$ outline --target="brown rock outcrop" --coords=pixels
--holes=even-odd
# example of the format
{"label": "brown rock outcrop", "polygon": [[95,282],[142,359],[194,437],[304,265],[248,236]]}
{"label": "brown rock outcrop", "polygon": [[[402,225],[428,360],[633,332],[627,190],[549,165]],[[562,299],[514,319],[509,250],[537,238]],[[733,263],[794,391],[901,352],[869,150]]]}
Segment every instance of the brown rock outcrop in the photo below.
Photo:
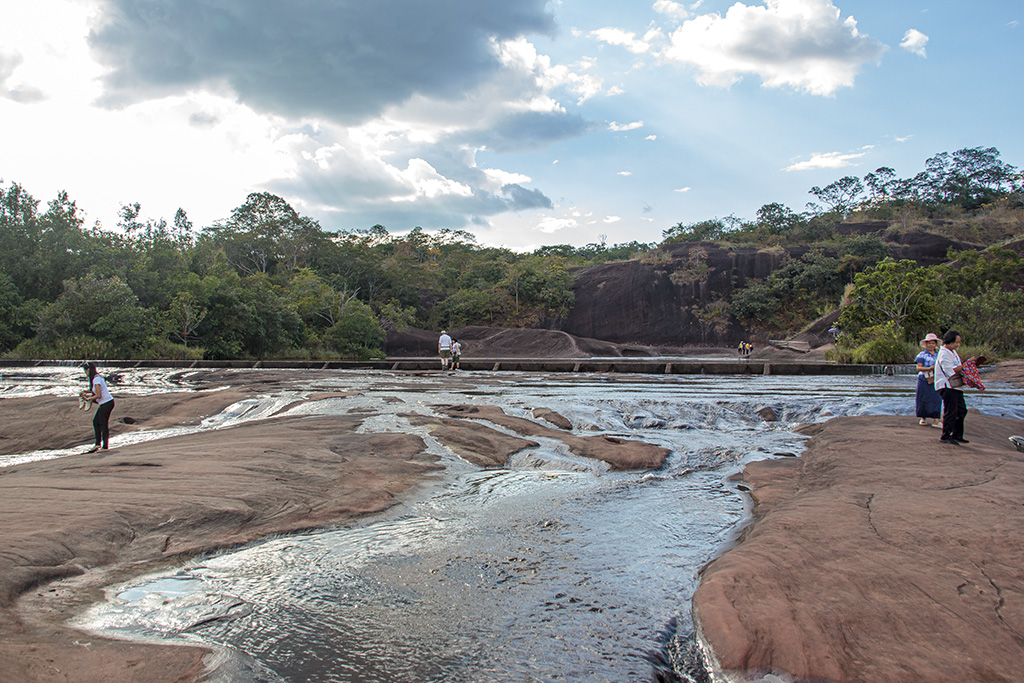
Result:
{"label": "brown rock outcrop", "polygon": [[1019,681],[1024,639],[1024,514],[1020,493],[1024,488],[1024,460],[1006,438],[1021,429],[1020,422],[971,413],[967,420],[968,446],[939,444],[937,430],[921,428],[908,417],[853,417],[832,419],[810,442],[800,459],[753,463],[743,472],[756,503],[753,522],[739,544],[705,568],[692,605],[696,622],[719,671],[743,678],[772,672],[806,680],[897,682]]}
{"label": "brown rock outcrop", "polygon": [[[5,425],[0,437],[0,454],[22,453],[38,450],[64,449],[93,443],[92,411],[78,411],[78,400],[70,397],[43,396],[28,398],[12,398],[0,400],[0,424]],[[219,413],[235,402],[253,396],[251,391],[229,389],[215,392],[178,392],[140,396],[127,396],[115,395],[115,408],[110,421],[112,433],[122,433],[145,429],[158,429],[178,425],[199,424],[204,417]]]}
{"label": "brown rock outcrop", "polygon": [[405,415],[410,424],[418,426],[427,425],[431,426],[431,435],[466,460],[481,467],[498,467],[506,465],[510,456],[526,448],[539,446],[537,442],[512,436],[491,428],[467,421],[433,416]]}
{"label": "brown rock outcrop", "polygon": [[[644,259],[582,267],[574,271],[575,304],[569,315],[556,326],[573,335],[620,343],[641,342],[645,344],[686,346],[706,344],[732,344],[749,335],[737,325],[718,331],[702,329],[693,309],[716,300],[731,297],[735,289],[745,287],[750,280],[767,278],[789,259],[801,257],[810,250],[807,246],[783,248],[724,247],[708,242],[666,244]],[[894,258],[913,260],[926,266],[945,262],[948,249],[976,247],[928,232],[898,232],[888,230],[888,222],[880,222],[835,225],[840,234],[879,234]]]}
{"label": "brown rock outcrop", "polygon": [[363,418],[349,417],[287,417],[134,445],[95,455],[78,455],[0,469],[0,658],[0,681],[154,681],[197,680],[202,672],[203,649],[155,646],[86,637],[64,629],[60,612],[42,620],[11,611],[14,598],[51,579],[80,575],[99,586],[105,581],[104,568],[123,568],[251,541],[269,534],[324,525],[387,508],[397,495],[438,467],[419,437],[405,434],[367,434],[354,431]]}
{"label": "brown rock outcrop", "polygon": [[510,416],[496,406],[461,406],[439,407],[438,412],[455,417],[470,418],[488,421],[524,435],[557,439],[565,443],[574,454],[604,461],[614,469],[625,470],[652,469],[662,467],[670,450],[643,442],[628,440],[606,435],[580,437],[521,418]]}
{"label": "brown rock outcrop", "polygon": [[534,417],[544,420],[552,424],[561,429],[568,430],[572,430],[572,423],[562,415],[552,410],[545,408],[534,408],[531,412]]}

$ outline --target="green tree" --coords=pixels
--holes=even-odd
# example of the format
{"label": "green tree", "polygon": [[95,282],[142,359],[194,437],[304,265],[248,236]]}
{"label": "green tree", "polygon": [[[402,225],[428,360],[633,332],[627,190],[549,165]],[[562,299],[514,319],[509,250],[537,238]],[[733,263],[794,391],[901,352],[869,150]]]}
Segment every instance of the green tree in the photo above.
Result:
{"label": "green tree", "polygon": [[343,308],[337,322],[325,333],[324,338],[330,348],[345,356],[352,356],[365,359],[374,356],[384,356],[382,349],[385,338],[385,334],[379,323],[379,319],[370,307],[357,300],[350,300]]}
{"label": "green tree", "polygon": [[115,352],[134,357],[151,345],[157,330],[155,311],[140,306],[137,298],[127,284],[118,277],[102,278],[95,275],[89,275],[66,281],[63,293],[43,311],[37,324],[39,342],[53,346],[65,337],[90,337],[110,344]]}
{"label": "green tree", "polygon": [[851,303],[843,309],[839,322],[840,327],[855,338],[867,328],[891,324],[902,339],[915,339],[929,329],[938,328],[945,318],[940,304],[942,287],[936,273],[927,267],[918,266],[914,261],[886,258],[874,267],[856,275],[850,295]]}
{"label": "green tree", "polygon": [[783,204],[777,202],[763,205],[757,212],[756,229],[763,236],[781,236],[791,234],[803,225],[804,218]]}
{"label": "green tree", "polygon": [[25,337],[18,328],[18,313],[23,301],[21,296],[12,279],[4,272],[0,270],[0,352],[7,351],[15,347]]}
{"label": "green tree", "polygon": [[816,213],[828,213],[835,214],[843,218],[857,207],[861,200],[864,190],[862,182],[856,176],[846,176],[822,188],[815,185],[809,192],[817,198],[821,205],[809,204]]}
{"label": "green tree", "polygon": [[189,340],[195,337],[194,333],[206,317],[208,312],[206,308],[200,306],[194,294],[187,291],[182,291],[175,295],[171,301],[166,316],[170,336],[187,348]]}
{"label": "green tree", "polygon": [[723,237],[727,231],[725,222],[721,219],[716,218],[688,224],[679,223],[663,232],[663,243],[684,242],[715,241]]}

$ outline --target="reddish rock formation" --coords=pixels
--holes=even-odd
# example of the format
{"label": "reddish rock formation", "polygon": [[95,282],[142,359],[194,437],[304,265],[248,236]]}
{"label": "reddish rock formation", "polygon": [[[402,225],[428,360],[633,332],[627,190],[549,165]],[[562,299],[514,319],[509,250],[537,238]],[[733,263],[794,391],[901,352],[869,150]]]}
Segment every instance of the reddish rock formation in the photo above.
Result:
{"label": "reddish rock formation", "polygon": [[[144,645],[84,636],[62,625],[77,603],[99,596],[82,590],[114,579],[104,569],[126,570],[138,565],[241,543],[275,533],[319,526],[384,509],[425,474],[437,468],[435,457],[424,453],[421,438],[412,435],[355,433],[362,418],[346,417],[289,417],[129,446],[101,454],[72,456],[0,469],[0,667],[1,681],[155,681],[197,680],[202,670],[203,649]],[[50,595],[55,589],[37,589],[20,600],[21,612],[10,611],[15,597],[53,578],[79,576],[80,591],[56,601],[35,600],[35,594]]]}
{"label": "reddish rock formation", "polygon": [[920,427],[908,417],[856,417],[832,419],[813,437],[801,459],[751,463],[743,473],[756,503],[753,522],[739,544],[705,568],[693,604],[695,618],[720,672],[745,677],[771,672],[808,680],[919,682],[1018,681],[1024,646],[1024,546],[1024,459],[1006,438],[1021,431],[1020,422],[971,413],[966,424],[970,444],[957,447],[938,443],[937,431]]}
{"label": "reddish rock formation", "polygon": [[432,427],[431,435],[467,461],[482,467],[498,467],[506,465],[510,456],[526,448],[539,446],[537,442],[512,436],[488,427],[463,420],[410,414],[403,416],[414,426],[428,425]]}
{"label": "reddish rock formation", "polygon": [[[639,355],[650,355],[642,352],[627,354],[622,346],[610,342],[579,337],[557,330],[516,328],[512,329],[474,326],[449,329],[450,334],[463,345],[463,353],[466,357],[487,358],[542,358]],[[392,332],[388,334],[386,350],[389,356],[396,357],[409,356],[413,357],[437,355],[437,343],[439,332],[409,328],[401,332]]]}
{"label": "reddish rock formation", "polygon": [[614,469],[627,470],[661,468],[670,450],[642,442],[628,440],[605,435],[580,437],[541,425],[526,419],[509,416],[496,406],[463,406],[440,407],[439,412],[456,417],[485,420],[525,435],[558,439],[567,445],[574,454],[604,461]]}
{"label": "reddish rock formation", "polygon": [[[0,455],[45,450],[65,449],[93,443],[92,411],[78,411],[78,400],[70,397],[43,396],[30,398],[12,398],[0,400],[0,424],[4,424],[4,431],[0,435]],[[216,392],[177,392],[144,396],[115,396],[115,408],[110,421],[112,433],[122,433],[145,429],[160,429],[175,425],[199,424],[204,417],[217,414],[235,402],[252,396],[252,391],[230,389]]]}
{"label": "reddish rock formation", "polygon": [[[642,340],[644,344],[685,346],[705,344],[731,344],[747,335],[735,325],[721,333],[702,329],[691,308],[731,296],[735,289],[744,287],[750,279],[765,279],[789,258],[800,258],[810,247],[768,248],[722,247],[712,243],[679,243],[666,245],[645,259],[583,267],[575,271],[575,304],[568,317],[557,326],[572,335],[610,341],[622,344]],[[949,248],[967,249],[973,246],[929,233],[888,231],[885,221],[859,224],[843,224],[836,226],[841,233],[876,234],[886,242],[893,257],[931,265],[944,262]]]}
{"label": "reddish rock formation", "polygon": [[572,430],[572,423],[562,415],[552,410],[545,408],[535,408],[531,411],[534,418],[542,419],[552,424],[561,429],[568,430]]}

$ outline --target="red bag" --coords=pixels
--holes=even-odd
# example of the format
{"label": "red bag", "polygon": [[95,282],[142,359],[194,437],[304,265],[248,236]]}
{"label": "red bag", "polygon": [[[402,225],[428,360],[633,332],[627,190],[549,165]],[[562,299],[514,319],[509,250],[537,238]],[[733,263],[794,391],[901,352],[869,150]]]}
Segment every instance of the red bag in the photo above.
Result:
{"label": "red bag", "polygon": [[[963,384],[984,391],[985,387],[981,381],[979,371],[975,359],[969,359],[963,363],[961,372],[963,379]],[[955,375],[949,379],[952,387],[953,385],[952,381]]]}

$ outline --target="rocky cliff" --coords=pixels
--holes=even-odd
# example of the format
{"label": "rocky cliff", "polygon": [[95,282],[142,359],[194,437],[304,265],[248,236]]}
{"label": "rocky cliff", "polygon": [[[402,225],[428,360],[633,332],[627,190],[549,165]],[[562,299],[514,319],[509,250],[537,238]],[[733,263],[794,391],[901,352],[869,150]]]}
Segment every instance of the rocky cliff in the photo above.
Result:
{"label": "rocky cliff", "polygon": [[[766,278],[789,258],[798,258],[809,250],[808,246],[761,248],[723,247],[713,243],[679,243],[668,245],[641,260],[582,267],[575,272],[575,306],[567,318],[558,324],[558,328],[573,335],[619,343],[639,343],[659,345],[733,344],[747,335],[743,329],[733,326],[720,333],[702,327],[696,317],[696,309],[718,299],[728,299],[735,289],[744,287],[749,280]],[[914,260],[925,266],[944,262],[949,248],[964,249],[975,247],[926,232],[889,233],[885,222],[838,225],[837,231],[847,234],[878,234],[887,244],[893,258]]]}

